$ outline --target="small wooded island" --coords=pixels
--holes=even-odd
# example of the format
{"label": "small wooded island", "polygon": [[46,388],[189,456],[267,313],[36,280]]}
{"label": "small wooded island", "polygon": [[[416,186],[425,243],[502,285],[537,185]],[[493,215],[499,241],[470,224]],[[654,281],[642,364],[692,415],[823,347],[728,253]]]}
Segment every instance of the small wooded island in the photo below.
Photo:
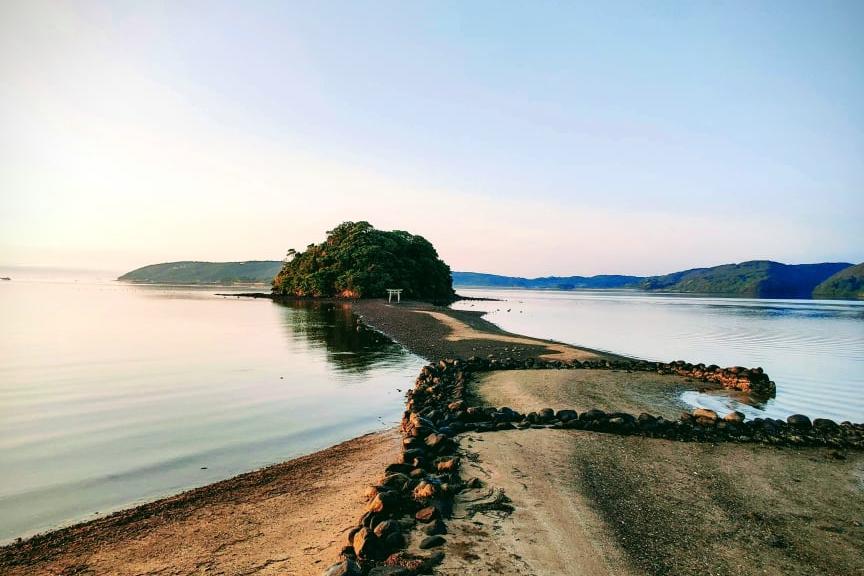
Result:
{"label": "small wooded island", "polygon": [[447,304],[455,299],[450,269],[440,258],[431,243],[421,236],[402,231],[379,231],[366,221],[343,223],[327,233],[327,239],[319,244],[310,244],[303,253],[290,249],[282,268],[273,280],[273,294],[278,296],[306,297],[374,298],[387,296],[387,289],[400,288],[406,298]]}

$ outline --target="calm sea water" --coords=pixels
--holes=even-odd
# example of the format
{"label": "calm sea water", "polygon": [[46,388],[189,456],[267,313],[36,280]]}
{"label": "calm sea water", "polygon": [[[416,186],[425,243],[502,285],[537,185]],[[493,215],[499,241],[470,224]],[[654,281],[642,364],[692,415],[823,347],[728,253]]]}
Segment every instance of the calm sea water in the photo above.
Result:
{"label": "calm sea water", "polygon": [[0,285],[0,542],[63,525],[205,484],[319,449],[361,434],[393,425],[400,418],[404,394],[424,362],[372,331],[357,331],[349,308],[333,305],[282,306],[268,301],[215,297],[219,289],[128,285],[85,273],[67,273],[63,276],[1,271],[14,278]]}
{"label": "calm sea water", "polygon": [[722,413],[737,408],[752,416],[785,417],[793,413],[859,422],[864,421],[864,302],[835,301],[731,299],[648,294],[632,291],[581,291],[477,290],[459,289],[459,294],[498,298],[504,302],[457,302],[455,308],[487,311],[487,319],[509,331],[653,360],[668,361],[679,359],[723,365],[762,366],[777,384],[777,397],[761,405],[744,405],[740,395],[686,393],[681,399],[686,405],[713,408]]}

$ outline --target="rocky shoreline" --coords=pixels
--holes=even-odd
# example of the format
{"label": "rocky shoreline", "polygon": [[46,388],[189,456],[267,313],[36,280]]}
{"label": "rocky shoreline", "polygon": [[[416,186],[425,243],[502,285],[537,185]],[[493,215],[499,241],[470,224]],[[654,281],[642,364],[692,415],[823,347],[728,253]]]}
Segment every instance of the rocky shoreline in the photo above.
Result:
{"label": "rocky shoreline", "polygon": [[[453,496],[468,486],[475,487],[479,479],[464,480],[459,474],[459,435],[465,432],[490,432],[528,428],[569,429],[700,442],[759,442],[772,445],[817,446],[859,450],[864,449],[864,424],[841,423],[799,415],[790,416],[786,421],[759,418],[746,422],[743,414],[733,412],[721,418],[712,410],[698,409],[673,422],[645,413],[637,415],[593,409],[579,413],[571,409],[544,409],[524,415],[509,408],[471,405],[465,386],[473,374],[488,371],[516,369],[556,370],[581,368],[674,373],[749,392],[774,393],[774,385],[761,369],[725,368],[680,362],[660,363],[599,360],[578,362],[471,358],[467,359],[444,359],[423,368],[412,390],[408,391],[406,409],[402,421],[403,448],[401,460],[388,466],[378,484],[369,488],[369,502],[356,527],[351,530],[339,560],[324,571],[325,576],[364,575],[389,576],[427,573],[445,557],[440,551],[427,556],[409,549],[412,539],[420,551],[445,544],[446,520],[453,507]],[[492,504],[506,511],[510,506],[504,494]],[[412,538],[411,532],[421,531],[426,536]]]}

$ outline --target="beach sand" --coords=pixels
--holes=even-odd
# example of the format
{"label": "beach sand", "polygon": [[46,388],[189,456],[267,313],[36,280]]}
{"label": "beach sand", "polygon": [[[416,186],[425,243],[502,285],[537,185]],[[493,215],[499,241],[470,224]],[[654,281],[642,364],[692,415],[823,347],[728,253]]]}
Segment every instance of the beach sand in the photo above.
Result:
{"label": "beach sand", "polygon": [[364,489],[379,478],[385,466],[399,457],[400,435],[394,430],[360,437],[325,450],[96,520],[33,538],[22,545],[0,548],[0,574],[11,576],[59,575],[186,575],[219,574],[268,576],[273,575],[319,575],[347,542],[346,531],[355,524],[365,502]]}

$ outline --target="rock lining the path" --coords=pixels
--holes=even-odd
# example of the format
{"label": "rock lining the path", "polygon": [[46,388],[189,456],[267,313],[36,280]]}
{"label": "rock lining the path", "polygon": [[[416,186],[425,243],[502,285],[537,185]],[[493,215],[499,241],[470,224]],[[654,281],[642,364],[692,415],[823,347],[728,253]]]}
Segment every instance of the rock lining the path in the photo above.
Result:
{"label": "rock lining the path", "polygon": [[[448,359],[424,366],[409,392],[400,428],[403,439],[401,460],[387,466],[381,480],[367,491],[370,501],[355,527],[348,531],[348,540],[337,562],[326,569],[324,574],[429,574],[443,559],[443,552],[426,553],[422,550],[446,545],[446,521],[452,511],[454,495],[471,486],[459,476],[458,436],[463,433],[533,428],[566,429],[699,442],[756,442],[784,446],[825,446],[840,449],[864,449],[864,425],[793,415],[785,421],[768,418],[747,419],[738,411],[722,416],[713,411],[699,408],[673,421],[643,412],[637,415],[593,409],[581,412],[568,408],[548,408],[523,414],[508,407],[470,406],[467,395],[467,384],[473,374],[495,370],[524,369],[604,369],[655,372],[689,377],[760,396],[772,396],[777,392],[774,383],[761,368],[721,368],[715,365],[606,360],[565,362],[537,360],[485,359],[473,357],[467,360]],[[405,549],[416,530],[420,548],[416,552]]]}

